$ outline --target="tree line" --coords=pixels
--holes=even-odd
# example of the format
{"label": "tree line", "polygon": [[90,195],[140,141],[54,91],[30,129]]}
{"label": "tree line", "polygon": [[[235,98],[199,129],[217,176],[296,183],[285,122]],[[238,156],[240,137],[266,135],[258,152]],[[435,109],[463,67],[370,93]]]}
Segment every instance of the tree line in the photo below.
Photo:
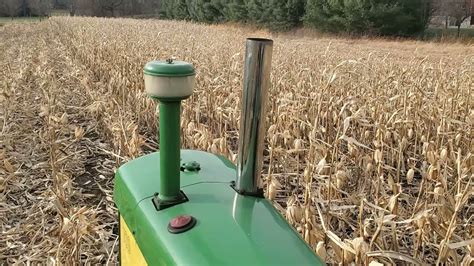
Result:
{"label": "tree line", "polygon": [[71,15],[91,16],[112,17],[117,17],[142,15],[151,15],[157,17],[159,12],[160,0],[57,0],[60,1],[70,2],[70,6]]}
{"label": "tree line", "polygon": [[433,8],[431,0],[163,0],[161,12],[163,16],[170,19],[189,20],[204,22],[212,22],[235,21],[262,25],[274,30],[286,30],[303,24],[328,32],[345,32],[355,34],[370,34],[408,36],[416,34],[424,30],[432,13]]}
{"label": "tree line", "polygon": [[6,16],[10,17],[23,16],[23,17],[30,16],[44,16],[48,14],[51,7],[51,0],[0,0],[0,16]]}
{"label": "tree line", "polygon": [[112,17],[116,17],[140,15],[151,15],[159,13],[160,0],[0,0],[0,16],[7,16],[12,17],[23,16],[49,16],[52,10],[65,10],[70,15]]}
{"label": "tree line", "polygon": [[69,9],[70,15],[101,16],[110,17],[144,15],[149,14],[167,19],[186,20],[209,23],[232,22],[246,23],[260,25],[276,31],[288,30],[303,25],[315,28],[321,31],[361,35],[366,34],[372,35],[413,36],[422,33],[426,28],[433,14],[455,18],[457,26],[474,12],[474,0],[1,0],[4,4],[0,6],[0,14],[12,16],[27,15],[46,15],[51,8]]}
{"label": "tree line", "polygon": [[305,13],[305,5],[306,0],[162,0],[161,16],[169,19],[188,20],[211,23],[233,21],[263,25],[276,30],[285,30],[301,24],[301,19]]}

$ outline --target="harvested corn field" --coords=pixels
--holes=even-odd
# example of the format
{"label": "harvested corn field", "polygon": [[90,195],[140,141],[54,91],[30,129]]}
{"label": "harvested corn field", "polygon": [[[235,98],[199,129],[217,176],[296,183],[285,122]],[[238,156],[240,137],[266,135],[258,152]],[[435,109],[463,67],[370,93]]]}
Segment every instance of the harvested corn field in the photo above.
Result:
{"label": "harvested corn field", "polygon": [[378,40],[306,37],[290,35],[273,36],[268,32],[225,26],[211,26],[171,21],[87,18],[52,18],[39,23],[6,25],[0,28],[2,128],[0,143],[0,261],[6,264],[36,262],[55,264],[116,264],[118,243],[116,210],[112,200],[113,172],[120,164],[157,148],[155,103],[145,96],[143,80],[143,66],[147,61],[172,57],[193,63],[197,70],[195,94],[183,103],[181,126],[183,148],[203,150],[224,155],[235,162],[240,118],[244,45],[245,37],[271,37],[274,41],[273,63],[263,173],[266,195],[317,253],[328,262],[355,263],[428,264],[441,263],[470,265],[474,256],[474,168],[474,47],[460,44],[439,44],[408,41],[399,42]]}

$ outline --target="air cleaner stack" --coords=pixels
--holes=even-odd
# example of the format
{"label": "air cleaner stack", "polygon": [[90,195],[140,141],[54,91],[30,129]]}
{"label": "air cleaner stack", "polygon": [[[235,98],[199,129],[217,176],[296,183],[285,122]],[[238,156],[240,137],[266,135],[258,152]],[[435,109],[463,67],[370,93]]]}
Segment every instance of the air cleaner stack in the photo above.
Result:
{"label": "air cleaner stack", "polygon": [[272,45],[272,41],[264,39],[247,39],[245,61],[243,103],[239,144],[238,167],[222,156],[200,151],[180,149],[180,102],[192,94],[194,82],[194,69],[191,64],[179,61],[154,61],[147,63],[144,70],[146,93],[159,102],[159,136],[160,150],[133,160],[121,166],[117,171],[115,179],[114,198],[120,214],[120,260],[122,265],[316,265],[323,264],[297,233],[262,195],[259,184],[263,147],[266,92],[270,83],[269,79]]}
{"label": "air cleaner stack", "polygon": [[159,109],[160,119],[159,123],[160,161],[160,172],[159,177],[160,189],[154,200],[157,209],[163,209],[180,203],[186,201],[186,196],[180,190],[180,107],[181,101],[191,96],[193,91],[195,71],[192,65],[186,62],[169,60],[165,61],[152,61],[146,64],[144,70],[145,88],[148,95],[153,99],[159,101]]}

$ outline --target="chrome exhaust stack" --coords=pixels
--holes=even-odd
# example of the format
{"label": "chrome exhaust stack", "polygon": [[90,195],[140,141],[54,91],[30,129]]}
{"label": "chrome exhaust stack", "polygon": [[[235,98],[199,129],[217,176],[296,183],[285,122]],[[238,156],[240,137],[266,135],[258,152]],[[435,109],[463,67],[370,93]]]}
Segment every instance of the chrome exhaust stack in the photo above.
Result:
{"label": "chrome exhaust stack", "polygon": [[241,194],[246,195],[259,196],[263,197],[263,189],[261,185],[261,175],[263,159],[264,138],[266,130],[265,124],[266,112],[266,106],[270,84],[270,77],[273,43],[271,39],[248,38],[246,41],[246,47],[244,71],[244,79],[240,128],[239,135],[237,163],[237,176],[235,185],[235,189]]}

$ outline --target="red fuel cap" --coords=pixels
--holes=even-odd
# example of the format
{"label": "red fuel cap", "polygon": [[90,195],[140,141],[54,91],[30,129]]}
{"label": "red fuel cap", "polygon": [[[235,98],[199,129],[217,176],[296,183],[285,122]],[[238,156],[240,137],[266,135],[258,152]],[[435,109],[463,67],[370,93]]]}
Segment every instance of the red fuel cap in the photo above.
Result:
{"label": "red fuel cap", "polygon": [[196,223],[196,219],[193,217],[189,215],[179,215],[181,216],[177,216],[170,221],[168,225],[168,231],[175,234],[184,232],[192,228]]}

